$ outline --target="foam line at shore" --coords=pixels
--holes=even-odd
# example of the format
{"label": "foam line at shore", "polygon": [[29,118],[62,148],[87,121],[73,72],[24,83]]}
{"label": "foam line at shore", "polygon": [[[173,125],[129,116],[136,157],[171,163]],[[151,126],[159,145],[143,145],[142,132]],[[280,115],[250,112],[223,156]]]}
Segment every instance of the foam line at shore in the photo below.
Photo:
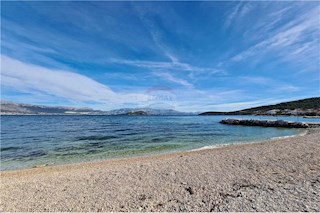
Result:
{"label": "foam line at shore", "polygon": [[307,129],[306,131],[304,131],[301,133],[293,135],[286,136],[272,137],[271,140],[282,139],[295,137],[299,136],[303,136],[307,134],[308,133]]}
{"label": "foam line at shore", "polygon": [[228,146],[243,144],[251,144],[264,142],[268,142],[280,139],[292,138],[294,137],[303,136],[307,134],[308,132],[308,130],[306,130],[301,133],[293,135],[285,136],[273,137],[269,139],[265,140],[257,141],[258,140],[243,142],[237,142],[224,144],[212,145],[202,147],[190,150],[191,151],[198,151],[210,149],[214,149],[223,147]]}

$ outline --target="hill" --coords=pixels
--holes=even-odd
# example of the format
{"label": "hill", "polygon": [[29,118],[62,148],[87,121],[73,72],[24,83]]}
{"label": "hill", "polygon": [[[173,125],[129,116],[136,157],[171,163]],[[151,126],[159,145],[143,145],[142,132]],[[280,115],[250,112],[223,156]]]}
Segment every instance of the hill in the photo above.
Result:
{"label": "hill", "polygon": [[277,104],[257,107],[241,110],[230,112],[205,112],[198,115],[293,115],[316,116],[320,116],[320,97],[316,97],[314,98],[309,98],[295,101],[285,102]]}

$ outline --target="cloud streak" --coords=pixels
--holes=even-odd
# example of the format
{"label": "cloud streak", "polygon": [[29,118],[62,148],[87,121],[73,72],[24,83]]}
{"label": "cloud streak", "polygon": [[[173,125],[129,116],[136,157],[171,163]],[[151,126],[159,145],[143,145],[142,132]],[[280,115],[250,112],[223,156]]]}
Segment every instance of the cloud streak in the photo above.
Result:
{"label": "cloud streak", "polygon": [[[314,95],[319,88],[319,72],[320,8],[318,2],[230,2],[57,2],[26,2],[22,4],[18,2],[3,2],[1,13],[2,33],[1,46],[3,57],[2,74],[2,97],[14,101],[24,100],[54,104],[70,104],[111,109],[122,107],[172,105],[176,106],[178,110],[211,110],[217,104],[240,103],[247,102],[248,106],[258,100],[274,98],[279,99],[287,97],[306,97]],[[166,92],[159,87],[168,87],[175,93],[174,98],[163,98]],[[241,106],[236,104],[234,108]]]}
{"label": "cloud streak", "polygon": [[137,6],[133,7],[137,12],[140,19],[148,31],[154,43],[164,55],[166,57],[171,61],[169,62],[146,61],[132,60],[113,60],[117,63],[141,67],[149,69],[161,69],[159,70],[168,69],[182,71],[187,71],[191,73],[198,72],[206,72],[212,74],[222,72],[226,72],[220,69],[207,67],[200,67],[192,65],[188,63],[184,63],[179,60],[179,58],[170,51],[173,47],[169,45],[164,42],[165,33],[158,27],[155,24],[149,16],[147,12],[141,8]]}
{"label": "cloud streak", "polygon": [[167,72],[154,72],[154,75],[164,79],[170,82],[172,82],[183,86],[189,88],[193,88],[193,85],[189,82],[183,79],[179,78],[178,78]]}
{"label": "cloud streak", "polygon": [[227,30],[230,28],[231,28],[232,24],[238,20],[243,18],[244,17],[252,10],[252,6],[247,2],[240,2],[234,7],[233,7],[231,11],[230,10],[225,20],[224,25],[224,29]]}
{"label": "cloud streak", "polygon": [[126,102],[130,102],[143,103],[148,101],[151,97],[145,94],[133,93],[117,93],[107,86],[83,75],[72,72],[60,70],[54,70],[22,62],[3,55],[1,57],[2,64],[1,65],[1,81],[2,85],[11,88],[13,88],[21,92],[38,94],[40,93],[57,97],[61,97],[69,100],[80,101],[80,102],[91,101],[100,103],[120,105]]}
{"label": "cloud streak", "polygon": [[308,58],[304,53],[308,48],[316,47],[313,52],[319,52],[319,45],[317,45],[319,41],[319,32],[320,28],[319,23],[319,17],[320,7],[318,6],[302,16],[298,19],[295,19],[287,23],[277,31],[274,35],[267,39],[260,42],[237,54],[231,58],[230,62],[238,62],[243,61],[253,56],[260,55],[260,56],[268,51],[278,51],[278,55],[280,53],[284,59],[302,58],[307,60]]}
{"label": "cloud streak", "polygon": [[199,67],[191,65],[187,63],[173,62],[154,61],[134,60],[116,59],[112,59],[108,62],[112,63],[126,65],[144,68],[149,69],[156,69],[160,70],[169,69],[177,71],[199,72],[210,72],[211,74],[224,72],[223,70],[215,68]]}
{"label": "cloud streak", "polygon": [[254,85],[262,86],[265,88],[269,88],[270,91],[275,93],[284,92],[290,93],[299,91],[302,89],[298,87],[290,84],[286,82],[278,81],[280,80],[275,80],[270,78],[258,76],[243,76],[238,78],[240,82],[241,82],[245,85],[256,84]]}

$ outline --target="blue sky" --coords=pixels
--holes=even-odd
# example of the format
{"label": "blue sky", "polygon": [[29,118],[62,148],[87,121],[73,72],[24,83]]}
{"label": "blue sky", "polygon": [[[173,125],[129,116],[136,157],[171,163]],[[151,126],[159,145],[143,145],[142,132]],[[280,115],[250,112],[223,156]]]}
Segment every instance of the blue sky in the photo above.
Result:
{"label": "blue sky", "polygon": [[105,110],[128,107],[141,107],[168,108],[183,111],[227,111],[320,95],[320,2],[220,2],[61,2],[1,2],[1,99],[33,104],[77,106],[84,106]]}

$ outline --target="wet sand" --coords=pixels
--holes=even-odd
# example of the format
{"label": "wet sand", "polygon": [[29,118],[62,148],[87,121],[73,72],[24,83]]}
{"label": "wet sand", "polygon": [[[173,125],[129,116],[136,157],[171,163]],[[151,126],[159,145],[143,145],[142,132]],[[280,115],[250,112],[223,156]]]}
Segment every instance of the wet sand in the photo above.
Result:
{"label": "wet sand", "polygon": [[164,211],[320,211],[320,129],[311,129],[307,135],[275,140],[267,142],[243,145],[235,145],[213,149],[146,157],[104,161],[11,171],[0,171],[1,177],[0,210],[5,211]]}

